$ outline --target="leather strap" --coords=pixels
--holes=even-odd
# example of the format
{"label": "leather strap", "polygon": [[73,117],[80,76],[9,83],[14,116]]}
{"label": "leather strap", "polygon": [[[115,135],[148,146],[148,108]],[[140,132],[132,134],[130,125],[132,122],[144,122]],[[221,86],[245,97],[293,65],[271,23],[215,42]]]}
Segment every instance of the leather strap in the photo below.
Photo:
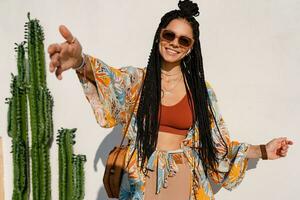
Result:
{"label": "leather strap", "polygon": [[260,148],[263,161],[264,160],[268,160],[268,157],[266,149],[266,145],[262,145],[264,144],[260,145]]}

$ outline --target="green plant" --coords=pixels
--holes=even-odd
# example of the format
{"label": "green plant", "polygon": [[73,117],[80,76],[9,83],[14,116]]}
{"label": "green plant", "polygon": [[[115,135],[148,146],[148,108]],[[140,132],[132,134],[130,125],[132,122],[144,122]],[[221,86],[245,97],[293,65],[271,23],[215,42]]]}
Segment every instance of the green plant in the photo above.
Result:
{"label": "green plant", "polygon": [[58,148],[59,162],[59,200],[82,200],[84,197],[84,164],[86,161],[85,155],[74,155],[73,150],[73,146],[75,143],[75,139],[74,141],[75,136],[76,128],[72,129],[65,129],[61,128],[58,132],[57,139]]}
{"label": "green plant", "polygon": [[12,97],[10,98],[6,98],[6,103],[9,104],[8,113],[8,126],[7,131],[12,140],[13,166],[13,175],[14,177],[13,182],[14,186],[12,198],[14,200],[25,200],[29,199],[29,150],[28,133],[27,110],[27,100],[26,96],[28,89],[26,78],[25,57],[24,42],[20,44],[16,44],[17,59],[18,75],[14,76],[12,73],[11,93]]}
{"label": "green plant", "polygon": [[[33,200],[51,200],[51,180],[50,157],[50,150],[53,139],[53,120],[52,116],[54,103],[50,92],[47,87],[45,66],[44,35],[42,28],[37,19],[31,19],[28,12],[28,21],[25,25],[25,39],[28,41],[20,44],[16,44],[18,76],[12,74],[11,91],[11,97],[5,99],[8,106],[8,124],[7,131],[12,140],[13,168],[13,182],[14,186],[12,200],[29,200],[30,190],[30,156],[31,156],[31,176]],[[60,199],[69,200],[81,200],[84,196],[84,163],[86,159],[84,155],[73,155],[74,134],[77,129],[61,129],[58,137],[59,143],[59,181],[60,179],[59,193]],[[28,121],[27,102],[29,99],[29,110],[31,134],[31,155],[29,156]],[[27,60],[26,53],[25,49],[27,49]]]}
{"label": "green plant", "polygon": [[53,121],[52,117],[53,99],[47,87],[46,81],[45,60],[44,43],[43,45],[44,35],[43,31],[37,19],[30,19],[30,15],[28,14],[28,21],[25,25],[25,39],[27,39],[28,60],[29,70],[29,86],[30,84],[29,93],[30,120],[31,130],[31,150],[32,172],[32,182],[33,200],[47,200],[51,199],[51,181],[50,158],[49,152],[51,145],[53,134]]}
{"label": "green plant", "polygon": [[84,198],[85,192],[84,188],[85,184],[84,163],[86,162],[86,156],[84,155],[74,155],[73,158],[73,185],[75,189],[74,188],[73,200],[83,200]]}
{"label": "green plant", "polygon": [[17,57],[18,75],[14,76],[12,73],[11,93],[12,97],[6,99],[9,105],[8,112],[8,126],[7,130],[8,134],[12,139],[13,167],[14,184],[13,195],[13,200],[25,200],[29,199],[29,145],[28,140],[27,105],[27,100],[26,96],[27,92],[26,71],[25,64],[25,57],[24,42],[20,44],[16,44],[15,50],[17,53]]}

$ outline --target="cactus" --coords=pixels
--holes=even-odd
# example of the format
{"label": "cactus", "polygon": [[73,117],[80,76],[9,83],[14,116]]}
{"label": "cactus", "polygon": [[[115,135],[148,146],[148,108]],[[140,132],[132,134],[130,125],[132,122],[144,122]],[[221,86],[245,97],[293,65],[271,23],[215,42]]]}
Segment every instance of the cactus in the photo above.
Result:
{"label": "cactus", "polygon": [[84,198],[85,192],[84,187],[85,183],[84,164],[86,161],[86,156],[84,155],[80,155],[80,154],[78,155],[74,155],[73,160],[73,185],[75,189],[74,190],[73,200],[83,200]]}
{"label": "cactus", "polygon": [[53,99],[47,87],[46,82],[45,57],[44,46],[43,42],[44,38],[44,33],[37,19],[30,19],[30,15],[28,14],[28,21],[25,25],[25,39],[27,39],[28,62],[29,68],[29,95],[28,93],[30,110],[31,140],[32,183],[33,200],[47,200],[51,199],[51,181],[50,158],[50,148],[53,135],[53,121],[52,117],[53,107]]}
{"label": "cactus", "polygon": [[[50,157],[50,149],[53,138],[53,120],[52,116],[53,110],[53,99],[46,83],[45,56],[43,40],[44,40],[44,33],[37,19],[31,19],[28,12],[28,21],[25,25],[25,39],[28,41],[20,44],[16,44],[18,75],[12,75],[11,90],[12,98],[5,98],[8,105],[8,112],[7,116],[8,120],[7,133],[12,139],[13,167],[13,179],[14,186],[12,200],[28,200],[30,195],[30,158],[31,156],[31,176],[33,200],[51,200],[51,180]],[[84,163],[86,159],[84,155],[73,155],[73,148],[75,133],[76,129],[63,129],[59,131],[59,135],[57,140],[59,145],[59,199],[68,200],[81,200],[84,196]],[[29,111],[31,134],[31,155],[29,156],[28,122],[27,101],[28,97],[30,113]],[[27,61],[25,57],[25,43],[27,51]]]}
{"label": "cactus", "polygon": [[59,200],[83,200],[84,196],[84,164],[86,161],[85,155],[74,155],[73,150],[73,146],[75,143],[75,139],[74,141],[75,136],[76,128],[72,129],[65,129],[61,128],[58,133],[57,139],[59,159]]}
{"label": "cactus", "polygon": [[25,42],[20,44],[16,44],[17,59],[18,75],[16,76],[12,75],[11,92],[12,98],[6,98],[6,102],[9,106],[8,111],[8,126],[7,130],[8,134],[12,139],[13,166],[13,174],[14,178],[13,182],[14,186],[13,193],[13,200],[25,200],[29,199],[29,184],[30,186],[29,177],[29,147],[28,134],[27,111],[27,99],[26,97],[28,86],[27,86],[25,62],[25,53],[24,46]]}

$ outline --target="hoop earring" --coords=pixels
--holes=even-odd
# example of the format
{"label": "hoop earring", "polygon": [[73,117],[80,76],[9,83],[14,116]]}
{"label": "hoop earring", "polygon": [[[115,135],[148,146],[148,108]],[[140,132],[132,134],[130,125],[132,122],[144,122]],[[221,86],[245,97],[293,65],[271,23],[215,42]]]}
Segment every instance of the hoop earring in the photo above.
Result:
{"label": "hoop earring", "polygon": [[191,51],[191,49],[189,49],[186,54],[187,56]]}

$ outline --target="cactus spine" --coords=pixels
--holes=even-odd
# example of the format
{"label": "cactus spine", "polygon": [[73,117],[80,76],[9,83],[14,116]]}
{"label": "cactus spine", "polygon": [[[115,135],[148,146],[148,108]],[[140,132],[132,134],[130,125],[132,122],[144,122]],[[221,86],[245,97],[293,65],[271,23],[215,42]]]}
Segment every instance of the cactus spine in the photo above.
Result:
{"label": "cactus spine", "polygon": [[52,117],[53,105],[53,99],[46,85],[46,78],[44,50],[44,46],[43,42],[44,38],[44,33],[37,19],[30,19],[29,13],[28,16],[29,21],[25,25],[26,32],[25,39],[27,39],[28,60],[29,66],[29,85],[30,83],[29,94],[30,120],[31,130],[31,151],[32,173],[32,182],[33,200],[51,200],[51,182],[50,159],[50,151],[51,141],[53,137],[53,121]]}
{"label": "cactus spine", "polygon": [[[7,130],[8,134],[12,139],[13,167],[13,182],[14,186],[12,200],[28,200],[30,195],[30,156],[31,156],[31,174],[33,200],[51,200],[51,194],[50,148],[53,138],[53,120],[52,116],[53,110],[53,99],[46,83],[45,56],[43,40],[44,40],[44,33],[37,19],[31,19],[28,13],[28,21],[25,25],[25,38],[27,41],[27,61],[25,57],[25,41],[20,44],[16,44],[18,75],[12,75],[11,90],[12,98],[5,98],[8,105],[8,123]],[[61,129],[57,139],[59,146],[59,200],[82,200],[84,197],[84,164],[87,158],[83,155],[74,155],[72,145],[75,143],[74,138],[76,129]],[[29,99],[31,138],[31,155],[29,153],[28,125],[27,98]]]}
{"label": "cactus spine", "polygon": [[84,198],[85,192],[84,188],[85,184],[84,163],[86,162],[86,156],[84,155],[76,155],[73,157],[73,161],[74,179],[73,177],[74,182],[73,184],[75,189],[74,192],[73,199],[76,200],[83,200]]}
{"label": "cactus spine", "polygon": [[75,136],[76,128],[72,129],[64,129],[62,128],[59,132],[57,139],[58,148],[59,156],[59,200],[83,200],[84,196],[84,164],[86,161],[85,155],[74,155],[73,150],[73,146],[75,143],[75,139],[74,141]]}
{"label": "cactus spine", "polygon": [[20,44],[15,47],[17,54],[17,59],[18,75],[14,76],[12,73],[11,93],[12,97],[6,99],[9,105],[8,112],[8,134],[12,139],[13,166],[13,174],[14,178],[13,182],[14,186],[12,198],[14,200],[25,200],[29,199],[29,189],[30,185],[29,178],[29,147],[28,134],[27,111],[27,97],[26,99],[27,89],[26,73],[25,64],[25,57],[24,42]]}

